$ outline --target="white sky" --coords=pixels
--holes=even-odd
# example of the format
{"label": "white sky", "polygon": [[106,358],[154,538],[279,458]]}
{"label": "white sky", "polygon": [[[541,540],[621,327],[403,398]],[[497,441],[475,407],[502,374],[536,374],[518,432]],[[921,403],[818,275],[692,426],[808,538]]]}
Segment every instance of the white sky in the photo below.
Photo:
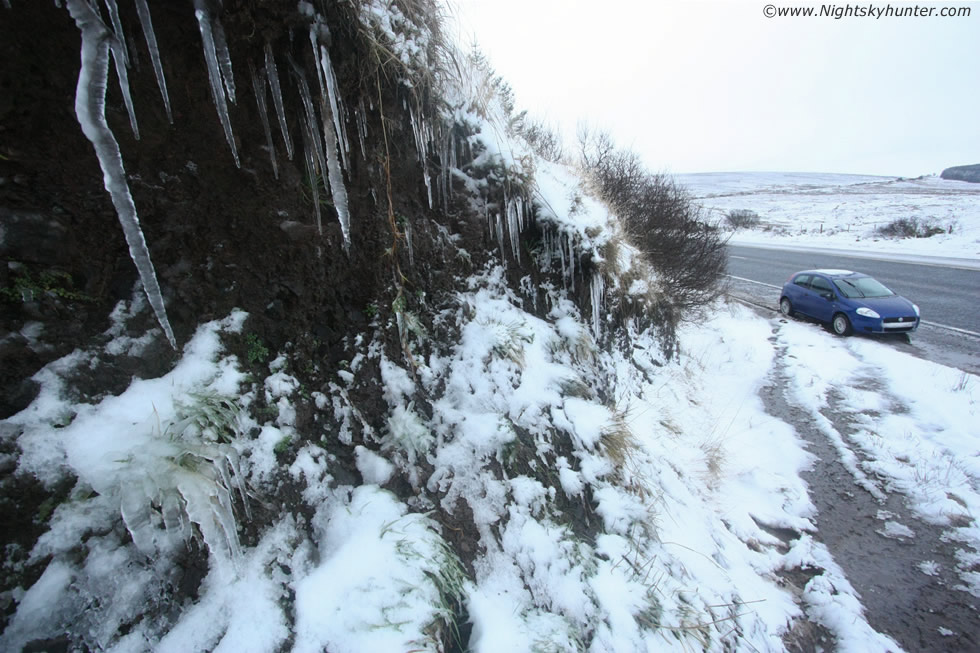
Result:
{"label": "white sky", "polygon": [[[676,173],[722,171],[801,171],[914,176],[937,173],[947,166],[980,163],[980,3],[920,2],[921,6],[971,6],[972,16],[951,18],[766,18],[762,11],[767,2],[788,7],[789,0],[741,0],[721,2],[633,0],[448,0],[461,25],[460,42],[465,47],[475,40],[516,94],[517,108],[559,126],[571,141],[581,120],[611,132],[619,145],[632,146],[652,169]],[[873,7],[888,7],[884,1],[874,0]],[[796,5],[821,7],[816,1]]]}

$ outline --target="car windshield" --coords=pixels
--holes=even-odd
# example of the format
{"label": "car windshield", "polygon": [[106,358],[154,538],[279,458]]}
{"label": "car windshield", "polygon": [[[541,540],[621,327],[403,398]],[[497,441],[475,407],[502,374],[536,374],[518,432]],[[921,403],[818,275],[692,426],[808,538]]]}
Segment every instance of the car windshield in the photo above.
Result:
{"label": "car windshield", "polygon": [[846,298],[865,298],[886,297],[895,294],[882,284],[873,278],[869,277],[857,277],[855,278],[842,278],[833,280],[835,285]]}

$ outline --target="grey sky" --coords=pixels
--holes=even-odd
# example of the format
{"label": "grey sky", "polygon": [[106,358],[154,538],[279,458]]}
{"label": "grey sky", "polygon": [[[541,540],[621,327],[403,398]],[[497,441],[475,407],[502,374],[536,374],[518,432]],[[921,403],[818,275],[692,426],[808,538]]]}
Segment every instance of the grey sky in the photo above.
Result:
{"label": "grey sky", "polygon": [[[501,76],[513,86],[519,108],[562,127],[566,139],[574,136],[576,124],[583,120],[612,132],[618,143],[635,148],[651,168],[673,172],[743,171],[810,171],[913,176],[936,173],[946,166],[980,162],[980,3],[920,2],[919,7],[971,6],[970,17],[810,17],[765,17],[764,5],[822,7],[819,3],[735,0],[725,2],[610,0],[450,0],[460,23],[462,44],[477,41]],[[890,3],[897,8],[916,6],[908,3]],[[890,5],[875,1],[871,6],[882,9]],[[852,7],[869,7],[867,0]]]}

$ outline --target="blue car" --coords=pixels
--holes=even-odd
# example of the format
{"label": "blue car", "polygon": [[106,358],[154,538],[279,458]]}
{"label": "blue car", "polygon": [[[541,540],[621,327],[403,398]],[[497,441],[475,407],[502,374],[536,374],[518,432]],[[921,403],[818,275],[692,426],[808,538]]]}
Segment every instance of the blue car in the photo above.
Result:
{"label": "blue car", "polygon": [[836,335],[846,336],[855,332],[872,334],[891,333],[909,333],[916,330],[920,321],[920,311],[917,305],[898,295],[870,276],[846,270],[808,270],[794,273],[783,287],[779,301],[781,313],[789,317],[799,313],[829,324]]}

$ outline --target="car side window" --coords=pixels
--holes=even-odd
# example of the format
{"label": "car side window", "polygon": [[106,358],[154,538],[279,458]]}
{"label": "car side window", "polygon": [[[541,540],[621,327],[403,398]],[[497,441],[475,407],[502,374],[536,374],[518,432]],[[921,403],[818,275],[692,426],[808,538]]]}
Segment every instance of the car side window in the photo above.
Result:
{"label": "car side window", "polygon": [[811,275],[800,274],[802,275],[797,275],[793,281],[794,284],[803,288],[810,288],[810,283]]}
{"label": "car side window", "polygon": [[811,289],[821,295],[828,293],[832,295],[834,294],[830,283],[821,277],[813,277],[810,285]]}

